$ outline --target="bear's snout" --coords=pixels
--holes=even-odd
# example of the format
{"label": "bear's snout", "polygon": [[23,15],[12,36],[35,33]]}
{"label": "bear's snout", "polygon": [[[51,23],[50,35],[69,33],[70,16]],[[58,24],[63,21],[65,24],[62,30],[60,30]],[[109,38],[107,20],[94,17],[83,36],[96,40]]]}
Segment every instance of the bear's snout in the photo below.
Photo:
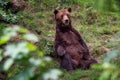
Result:
{"label": "bear's snout", "polygon": [[65,23],[68,23],[70,21],[67,19],[66,18]]}
{"label": "bear's snout", "polygon": [[65,25],[69,25],[69,19],[67,15],[64,15],[63,18],[63,22]]}

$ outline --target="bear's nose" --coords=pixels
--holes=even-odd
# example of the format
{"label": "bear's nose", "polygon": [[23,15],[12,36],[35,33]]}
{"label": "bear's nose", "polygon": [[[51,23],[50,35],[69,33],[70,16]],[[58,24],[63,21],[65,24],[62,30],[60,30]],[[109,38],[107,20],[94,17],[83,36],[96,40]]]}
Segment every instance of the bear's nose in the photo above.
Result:
{"label": "bear's nose", "polygon": [[65,23],[68,23],[69,20],[67,19],[66,18]]}

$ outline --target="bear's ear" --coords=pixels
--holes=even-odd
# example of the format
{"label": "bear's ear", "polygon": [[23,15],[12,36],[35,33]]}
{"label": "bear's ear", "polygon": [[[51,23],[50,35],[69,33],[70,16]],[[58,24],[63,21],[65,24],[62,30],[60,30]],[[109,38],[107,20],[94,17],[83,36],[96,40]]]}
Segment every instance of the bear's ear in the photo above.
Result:
{"label": "bear's ear", "polygon": [[54,10],[54,11],[55,16],[58,12],[58,10]]}
{"label": "bear's ear", "polygon": [[71,14],[72,10],[71,8],[70,8],[68,8],[68,12],[70,12]]}

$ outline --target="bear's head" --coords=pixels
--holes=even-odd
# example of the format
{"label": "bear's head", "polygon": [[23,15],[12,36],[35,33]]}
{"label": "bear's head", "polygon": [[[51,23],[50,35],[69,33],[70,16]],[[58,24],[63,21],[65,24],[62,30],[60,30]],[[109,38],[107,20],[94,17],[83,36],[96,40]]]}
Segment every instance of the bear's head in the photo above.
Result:
{"label": "bear's head", "polygon": [[69,27],[71,25],[71,21],[70,14],[72,10],[70,9],[72,8],[69,8],[67,9],[55,10],[54,13],[56,22],[58,26],[63,27]]}

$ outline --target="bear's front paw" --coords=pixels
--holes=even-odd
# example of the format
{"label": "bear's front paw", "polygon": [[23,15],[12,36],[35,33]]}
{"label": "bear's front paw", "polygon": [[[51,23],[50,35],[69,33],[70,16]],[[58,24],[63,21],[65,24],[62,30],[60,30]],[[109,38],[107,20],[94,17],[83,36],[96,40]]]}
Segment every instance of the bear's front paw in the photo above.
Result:
{"label": "bear's front paw", "polygon": [[62,56],[66,53],[65,49],[61,46],[59,46],[57,50],[57,52],[58,56]]}

